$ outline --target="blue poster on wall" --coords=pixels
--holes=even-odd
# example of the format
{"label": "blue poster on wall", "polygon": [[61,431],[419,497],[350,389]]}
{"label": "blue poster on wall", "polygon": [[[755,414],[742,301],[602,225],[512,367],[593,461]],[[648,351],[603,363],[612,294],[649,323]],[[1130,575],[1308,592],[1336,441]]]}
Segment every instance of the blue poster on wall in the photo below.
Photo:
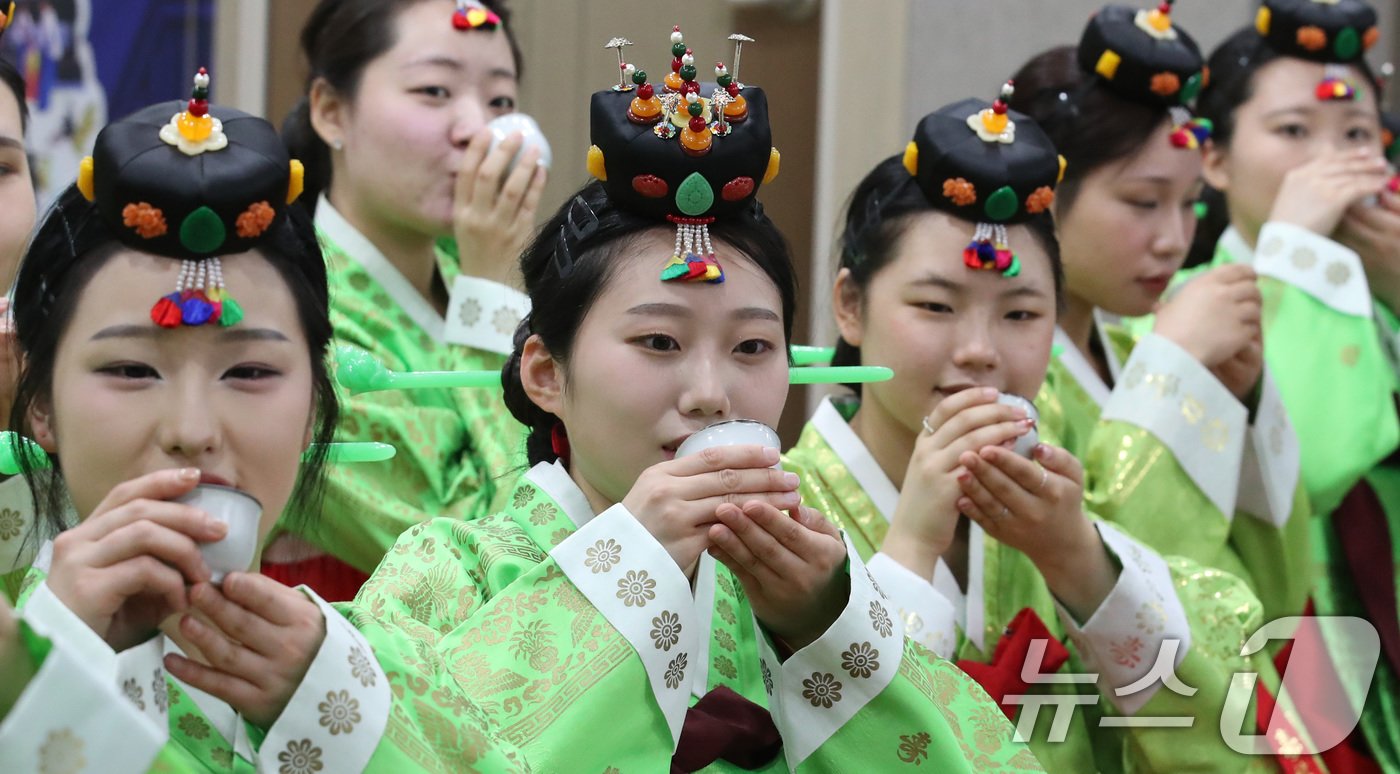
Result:
{"label": "blue poster on wall", "polygon": [[31,116],[28,139],[41,207],[74,179],[80,159],[89,153],[97,131],[111,118],[120,117],[153,102],[188,98],[193,71],[212,62],[213,0],[16,0],[15,18],[0,43],[0,52],[17,65],[24,77]]}

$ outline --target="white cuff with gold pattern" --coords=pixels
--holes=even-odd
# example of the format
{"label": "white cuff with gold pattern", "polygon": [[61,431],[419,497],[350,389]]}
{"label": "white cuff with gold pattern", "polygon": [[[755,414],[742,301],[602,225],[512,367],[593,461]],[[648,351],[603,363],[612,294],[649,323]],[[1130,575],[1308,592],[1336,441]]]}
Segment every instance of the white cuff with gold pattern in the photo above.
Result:
{"label": "white cuff with gold pattern", "polygon": [[942,658],[949,659],[954,657],[957,643],[958,615],[954,602],[941,593],[930,580],[922,578],[884,553],[877,553],[871,558],[868,568],[874,581],[887,596],[897,616],[904,624],[905,636],[927,648]]}
{"label": "white cuff with gold pattern", "polygon": [[81,653],[70,649],[61,638],[49,637],[54,643],[38,670],[0,726],[0,772],[145,772],[168,740],[168,726],[153,722],[118,693],[109,676],[100,675],[89,667]]}
{"label": "white cuff with gold pattern", "polygon": [[287,759],[318,759],[326,771],[362,771],[377,748],[386,727],[392,699],[388,680],[363,635],[332,607],[307,587],[301,585],[299,589],[316,603],[324,615],[325,637],[307,672],[283,711],[269,730],[258,751],[258,770],[266,771],[286,770]]}
{"label": "white cuff with gold pattern", "polygon": [[1259,234],[1253,265],[1258,274],[1272,277],[1297,287],[1337,311],[1354,316],[1369,317],[1372,313],[1372,299],[1360,257],[1352,250],[1328,238],[1302,227],[1287,223],[1271,222],[1265,224]]}
{"label": "white cuff with gold pattern", "polygon": [[688,580],[668,553],[622,504],[616,504],[591,520],[550,551],[553,558],[574,585],[635,648],[647,672],[652,692],[670,728],[674,747],[679,741],[691,692],[692,670],[707,668],[696,659],[699,635],[708,637],[709,610],[702,616],[697,615]]}
{"label": "white cuff with gold pattern", "polygon": [[1081,627],[1057,601],[1057,610],[1070,638],[1074,641],[1088,669],[1098,674],[1100,690],[1124,716],[1130,716],[1147,703],[1170,675],[1162,675],[1156,667],[1159,658],[1169,657],[1173,669],[1179,665],[1191,646],[1191,634],[1184,609],[1175,593],[1172,578],[1166,562],[1157,554],[1108,524],[1095,522],[1105,546],[1120,560],[1121,572],[1115,586],[1098,608]]}
{"label": "white cuff with gold pattern", "polygon": [[1164,444],[1194,483],[1227,519],[1232,517],[1236,502],[1248,411],[1211,372],[1177,344],[1158,334],[1147,334],[1136,345],[1101,415],[1103,420],[1118,420],[1146,429]]}
{"label": "white cuff with gold pattern", "polygon": [[486,351],[507,355],[513,351],[513,335],[520,321],[530,309],[529,299],[526,295],[506,285],[482,278],[463,276],[456,277],[450,294],[444,336],[449,343],[469,346]]}
{"label": "white cuff with gold pattern", "polygon": [[770,710],[783,741],[787,765],[792,772],[892,682],[903,657],[903,626],[843,532],[849,564],[850,591],[847,605],[826,632],[781,663],[765,637],[759,636],[762,679],[770,696]]}
{"label": "white cuff with gold pattern", "polygon": [[1292,511],[1295,490],[1300,476],[1300,453],[1297,438],[1271,374],[1266,367],[1261,377],[1261,391],[1254,422],[1248,430],[1241,470],[1238,509],[1280,528],[1288,521]]}

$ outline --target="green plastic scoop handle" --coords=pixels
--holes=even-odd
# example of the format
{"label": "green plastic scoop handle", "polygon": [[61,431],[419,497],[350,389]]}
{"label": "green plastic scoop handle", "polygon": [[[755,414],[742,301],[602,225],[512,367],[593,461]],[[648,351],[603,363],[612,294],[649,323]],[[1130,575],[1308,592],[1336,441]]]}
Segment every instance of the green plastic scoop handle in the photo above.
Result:
{"label": "green plastic scoop handle", "polygon": [[[337,442],[328,444],[327,462],[333,464],[343,464],[377,462],[393,458],[396,453],[395,447],[389,444],[373,442]],[[47,453],[34,441],[9,431],[0,431],[0,475],[18,475],[23,471],[14,443],[16,438],[34,459],[36,469],[51,468],[51,461]],[[317,445],[313,444],[302,456],[303,462],[310,458]]]}
{"label": "green plastic scoop handle", "polygon": [[887,367],[873,366],[849,366],[843,367],[821,366],[790,368],[790,384],[841,384],[883,382],[892,379],[893,371]]}
{"label": "green plastic scoop handle", "polygon": [[336,380],[353,395],[377,391],[399,389],[454,388],[501,388],[501,373],[495,370],[414,372],[399,373],[390,370],[368,352],[358,347],[342,346],[337,348]]}

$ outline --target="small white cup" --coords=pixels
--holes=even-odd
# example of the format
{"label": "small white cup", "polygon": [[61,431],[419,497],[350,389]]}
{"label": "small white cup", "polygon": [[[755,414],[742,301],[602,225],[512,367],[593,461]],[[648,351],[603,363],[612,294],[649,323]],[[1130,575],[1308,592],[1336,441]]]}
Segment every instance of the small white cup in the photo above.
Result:
{"label": "small white cup", "polygon": [[536,121],[527,114],[517,112],[499,116],[488,123],[488,127],[492,133],[492,140],[488,152],[492,150],[514,132],[521,132],[524,141],[520,150],[507,168],[508,173],[525,150],[531,147],[538,147],[540,151],[539,163],[548,170],[552,163],[552,149]]}
{"label": "small white cup", "polygon": [[[778,433],[772,428],[763,423],[753,420],[740,419],[723,421],[709,426],[689,436],[676,450],[676,458],[683,457],[698,453],[708,448],[741,445],[754,445],[781,450],[781,443]],[[780,470],[781,460],[770,467]]]}
{"label": "small white cup", "polygon": [[1000,393],[997,402],[1004,405],[1022,408],[1034,423],[1028,432],[1016,439],[1012,448],[1014,452],[1026,458],[1031,459],[1035,448],[1039,442],[1037,428],[1039,417],[1037,410],[1031,401],[1017,395],[1006,393]]}
{"label": "small white cup", "polygon": [[202,510],[213,518],[228,525],[227,535],[219,541],[200,543],[200,551],[210,569],[213,583],[220,584],[228,572],[248,570],[253,562],[258,543],[258,528],[263,509],[260,503],[248,493],[230,487],[211,484],[200,484],[193,490],[176,500]]}

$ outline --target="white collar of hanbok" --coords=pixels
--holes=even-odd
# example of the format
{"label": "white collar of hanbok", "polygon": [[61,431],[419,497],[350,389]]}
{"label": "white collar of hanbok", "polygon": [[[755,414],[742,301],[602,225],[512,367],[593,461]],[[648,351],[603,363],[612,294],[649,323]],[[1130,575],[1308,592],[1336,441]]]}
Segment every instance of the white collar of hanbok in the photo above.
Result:
{"label": "white collar of hanbok", "polygon": [[[822,400],[810,421],[867,495],[888,524],[897,507],[900,492],[880,467],[867,447],[828,397]],[[950,569],[942,559],[938,560],[932,582],[936,590],[951,602],[957,612],[958,622],[980,648],[983,616],[982,597],[984,572],[983,555],[983,531],[976,523],[969,523],[969,548],[968,594],[964,595]]]}
{"label": "white collar of hanbok", "polygon": [[[1058,358],[1070,374],[1101,409],[1105,405],[1111,393],[1111,386],[1106,384],[1094,367],[1063,330],[1057,326],[1055,330],[1054,341],[1059,350]],[[1106,329],[1107,325],[1116,324],[1122,319],[1096,308],[1093,314],[1095,335],[1099,336],[1111,376],[1117,383],[1122,367]]]}
{"label": "white collar of hanbok", "polygon": [[1254,249],[1250,247],[1238,230],[1231,225],[1224,233],[1218,243],[1219,248],[1224,250],[1231,260],[1239,263],[1252,264],[1254,257]]}
{"label": "white collar of hanbok", "polygon": [[355,261],[373,278],[419,327],[423,329],[434,341],[444,342],[445,320],[376,246],[337,211],[323,194],[318,200],[314,222],[317,229],[335,248]]}
{"label": "white collar of hanbok", "polygon": [[539,462],[525,475],[560,507],[576,528],[580,528],[593,519],[596,515],[582,490],[572,478],[561,461],[556,460],[552,462]]}

